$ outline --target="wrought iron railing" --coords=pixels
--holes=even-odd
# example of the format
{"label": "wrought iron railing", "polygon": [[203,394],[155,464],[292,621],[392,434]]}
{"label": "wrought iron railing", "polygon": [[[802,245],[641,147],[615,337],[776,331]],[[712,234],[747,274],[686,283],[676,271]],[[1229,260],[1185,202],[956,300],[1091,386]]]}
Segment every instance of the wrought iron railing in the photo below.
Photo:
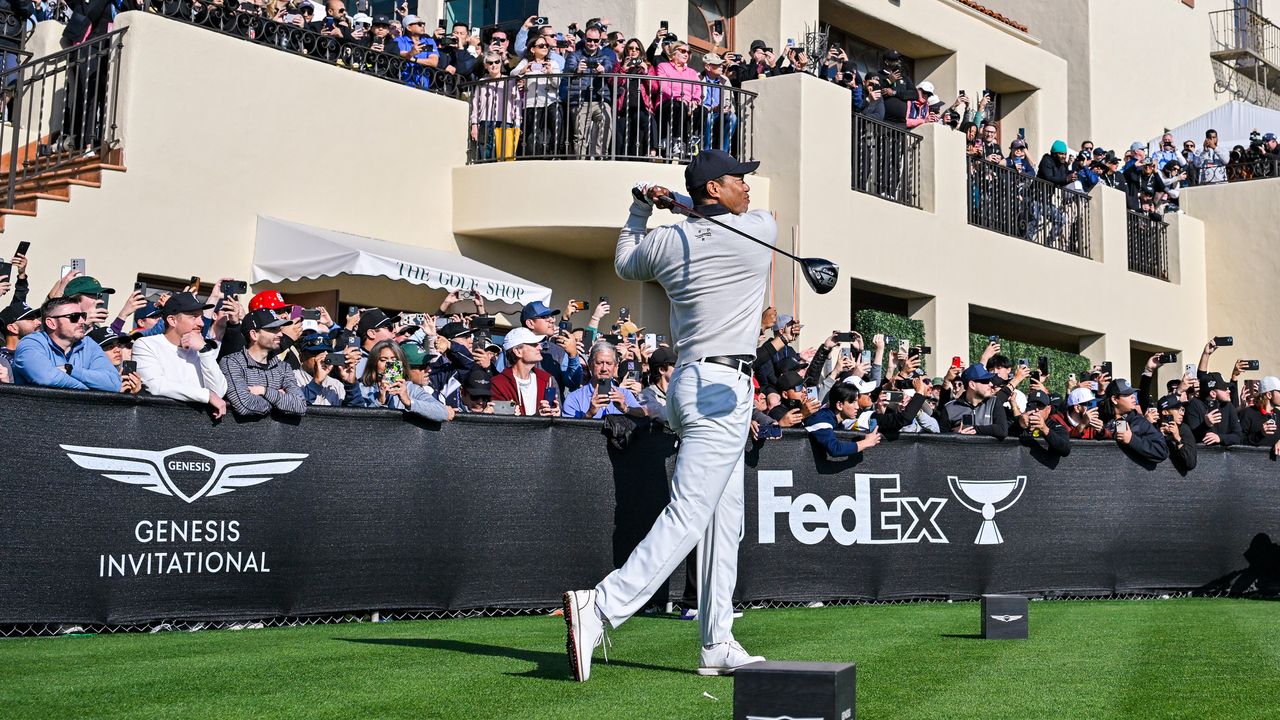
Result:
{"label": "wrought iron railing", "polygon": [[1168,243],[1167,238],[1168,224],[1146,213],[1128,211],[1127,219],[1128,264],[1130,271],[1150,276],[1165,281],[1169,280],[1168,267]]}
{"label": "wrought iron railing", "polygon": [[1273,67],[1280,68],[1280,29],[1264,16],[1248,8],[1241,7],[1209,12],[1213,44],[1211,52],[1215,54],[1228,53],[1249,53],[1261,59]]}
{"label": "wrought iron railing", "polygon": [[916,208],[920,208],[920,150],[922,137],[894,126],[860,115],[854,115],[853,120],[852,155],[852,189]]}
{"label": "wrought iron railing", "polygon": [[118,145],[117,110],[119,67],[126,27],[84,43],[3,71],[0,75],[0,83],[5,101],[0,107],[4,122],[0,127],[0,147],[7,155],[0,164],[5,180],[5,207],[14,209],[19,187],[78,162],[87,155],[105,156]]}
{"label": "wrought iron railing", "polygon": [[1087,194],[1064,188],[979,157],[970,157],[968,167],[969,224],[1016,237],[1053,249],[1084,257],[1091,258],[1090,199]]}
{"label": "wrought iron railing", "polygon": [[395,39],[388,36],[379,50],[362,41],[345,41],[293,22],[278,21],[263,14],[263,7],[250,2],[223,0],[213,4],[190,0],[148,0],[151,11],[168,18],[207,28],[248,41],[270,46],[302,56],[343,67],[356,72],[451,97],[458,97],[460,83],[456,76],[443,70],[422,65],[399,55]]}
{"label": "wrought iron railing", "polygon": [[483,79],[463,86],[469,97],[469,165],[507,160],[566,159],[634,160],[687,162],[702,149],[716,148],[748,160],[754,158],[754,93],[724,85],[627,73],[532,73]]}

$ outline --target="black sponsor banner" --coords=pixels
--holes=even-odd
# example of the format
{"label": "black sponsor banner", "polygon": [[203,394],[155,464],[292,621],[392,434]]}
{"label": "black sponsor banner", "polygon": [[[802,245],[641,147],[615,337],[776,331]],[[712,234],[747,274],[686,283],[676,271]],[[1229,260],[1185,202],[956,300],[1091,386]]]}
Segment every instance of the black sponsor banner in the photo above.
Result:
{"label": "black sponsor banner", "polygon": [[[483,417],[438,426],[391,412],[317,408],[299,421],[211,422],[200,408],[154,399],[6,387],[0,389],[0,549],[0,623],[90,622],[125,623],[164,619],[238,619],[370,610],[554,606],[563,590],[591,586],[627,554],[663,507],[675,449],[672,436],[638,431],[627,451],[608,448],[596,422]],[[1153,470],[1134,465],[1110,443],[1080,443],[1057,464],[1010,441],[929,437],[882,444],[858,464],[817,460],[804,434],[794,433],[747,455],[745,528],[738,587],[740,600],[888,599],[1021,592],[1107,593],[1197,588],[1245,567],[1242,554],[1256,533],[1280,530],[1279,468],[1263,450],[1203,451],[1197,471],[1183,477],[1166,462]]]}

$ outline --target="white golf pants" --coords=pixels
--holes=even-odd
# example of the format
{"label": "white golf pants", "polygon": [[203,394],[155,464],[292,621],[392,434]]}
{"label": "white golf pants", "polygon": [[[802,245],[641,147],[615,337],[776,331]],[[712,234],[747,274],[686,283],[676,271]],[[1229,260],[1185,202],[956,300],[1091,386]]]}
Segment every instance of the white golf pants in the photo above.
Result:
{"label": "white golf pants", "polygon": [[669,423],[680,439],[671,486],[671,501],[622,567],[609,574],[597,587],[597,606],[613,628],[623,623],[645,603],[700,541],[698,618],[702,645],[732,641],[732,597],[736,583],[738,549],[743,523],[744,495],[744,452],[752,411],[751,378],[731,368],[709,363],[694,363],[678,368],[669,385],[667,410]]}

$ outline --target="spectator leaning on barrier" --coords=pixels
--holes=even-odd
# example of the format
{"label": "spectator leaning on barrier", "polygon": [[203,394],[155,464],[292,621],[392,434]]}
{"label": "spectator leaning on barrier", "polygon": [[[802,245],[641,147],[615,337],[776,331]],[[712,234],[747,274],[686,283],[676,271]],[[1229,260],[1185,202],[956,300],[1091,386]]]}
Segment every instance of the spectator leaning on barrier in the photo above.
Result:
{"label": "spectator leaning on barrier", "polygon": [[108,328],[102,327],[90,331],[87,336],[89,340],[97,343],[113,366],[121,375],[121,393],[136,394],[142,390],[142,383],[136,372],[124,373],[123,361],[132,360],[132,348],[133,338],[129,336],[123,336]]}
{"label": "spectator leaning on barrier", "polygon": [[1024,416],[1026,420],[1026,431],[1023,435],[1024,441],[1035,444],[1054,455],[1064,457],[1070,454],[1070,443],[1068,430],[1054,411],[1053,401],[1047,393],[1035,389],[1027,398]]}
{"label": "spectator leaning on barrier", "polygon": [[1253,404],[1244,410],[1241,417],[1242,427],[1246,442],[1250,445],[1272,447],[1274,453],[1280,454],[1280,395],[1280,379],[1275,376],[1266,376],[1261,379],[1257,393],[1253,399]]}
{"label": "spectator leaning on barrier", "polygon": [[460,387],[462,379],[475,367],[472,345],[474,332],[460,322],[449,322],[440,328],[434,339],[434,358],[429,365],[429,385],[435,388],[447,402],[452,403]]}
{"label": "spectator leaning on barrier", "polygon": [[439,422],[454,420],[455,409],[440,401],[431,383],[430,355],[423,346],[411,341],[399,345],[405,357],[409,387],[412,404],[411,410],[420,415]]}
{"label": "spectator leaning on barrier", "polygon": [[944,432],[984,435],[1003,439],[1008,435],[1009,423],[1004,407],[1008,399],[1008,393],[995,391],[993,381],[996,377],[982,365],[975,363],[964,370],[960,377],[964,390],[962,395],[952,400],[944,406],[947,422]]}
{"label": "spectator leaning on barrier", "polygon": [[459,398],[461,411],[476,414],[494,414],[492,399],[492,377],[486,372],[476,368],[464,378]]}
{"label": "spectator leaning on barrier", "polygon": [[40,329],[41,323],[39,310],[28,306],[23,302],[13,302],[0,311],[0,334],[3,334],[4,346],[0,348],[0,383],[12,383],[13,379],[11,367],[15,352],[21,339]]}
{"label": "spectator leaning on barrier", "polygon": [[780,401],[768,411],[769,416],[784,428],[798,426],[808,417],[817,412],[821,407],[818,400],[809,396],[804,383],[804,376],[796,371],[792,370],[782,373],[777,380],[777,388],[780,392]]}
{"label": "spectator leaning on barrier", "polygon": [[613,346],[605,342],[599,342],[592,347],[589,358],[592,382],[586,384],[570,393],[566,394],[562,413],[563,417],[599,419],[612,414],[624,414],[643,415],[644,411],[636,397],[641,388],[634,380],[628,379],[619,384],[616,380],[618,367],[618,353]]}
{"label": "spectator leaning on barrier", "polygon": [[346,351],[346,363],[337,366],[329,365],[328,354],[335,351],[327,336],[317,333],[303,335],[298,344],[301,357],[301,366],[293,371],[295,380],[308,405],[337,407],[345,404],[346,386],[353,386],[356,381],[355,366],[359,356],[358,350],[351,348]]}
{"label": "spectator leaning on barrier", "polygon": [[[1233,403],[1231,390],[1227,382],[1220,373],[1210,372],[1203,376],[1204,397],[1203,401],[1203,413],[1197,417],[1195,425],[1192,429],[1195,441],[1208,445],[1220,445],[1225,446],[1238,445],[1244,443],[1244,435],[1239,416]],[[1189,417],[1187,423],[1191,424]]]}
{"label": "spectator leaning on barrier", "polygon": [[494,402],[514,402],[516,407],[516,414],[528,416],[554,416],[560,414],[559,403],[555,401],[558,390],[555,379],[539,366],[543,360],[542,344],[544,337],[525,327],[512,329],[505,337],[503,345],[507,368],[492,378],[492,398]]}
{"label": "spectator leaning on barrier", "polygon": [[1159,399],[1156,404],[1159,415],[1159,431],[1163,435],[1169,456],[1176,469],[1186,472],[1196,468],[1197,456],[1195,444],[1192,438],[1186,436],[1187,430],[1182,427],[1185,414],[1184,405],[1176,394],[1169,394]]}
{"label": "spectator leaning on barrier", "polygon": [[[402,80],[408,84],[425,90],[429,88],[431,83],[431,72],[439,66],[440,55],[434,39],[426,35],[426,22],[416,15],[407,15],[403,21],[405,33],[397,39],[400,56],[409,61],[402,76]],[[335,3],[341,0],[330,0]]]}
{"label": "spectator leaning on barrier", "polygon": [[292,369],[277,357],[282,329],[292,321],[277,318],[269,309],[250,312],[245,318],[242,327],[246,342],[244,349],[223,358],[219,365],[226,378],[227,389],[226,398],[236,416],[261,416],[276,411],[288,415],[301,415],[306,413],[307,401],[299,388]]}
{"label": "spectator leaning on barrier", "polygon": [[1217,130],[1208,129],[1205,138],[1201,151],[1197,154],[1192,156],[1191,163],[1196,171],[1196,185],[1221,183],[1226,182],[1227,178],[1226,170],[1227,160],[1217,148],[1218,140]]}
{"label": "spectator leaning on barrier", "polygon": [[203,312],[213,307],[202,302],[193,294],[184,292],[170,296],[163,308],[165,331],[161,334],[139,339],[133,346],[133,358],[137,363],[139,376],[149,394],[180,400],[208,404],[211,408],[215,419],[222,417],[227,409],[223,397],[227,391],[226,379],[216,363],[220,343],[203,335]]}
{"label": "spectator leaning on barrier", "polygon": [[803,423],[809,437],[815,448],[815,453],[819,448],[824,452],[827,459],[857,459],[868,449],[879,444],[881,440],[879,429],[874,429],[855,442],[842,440],[835,435],[835,430],[856,419],[863,410],[861,403],[859,390],[852,384],[841,383],[833,387],[828,396],[826,406],[809,416]]}
{"label": "spectator leaning on barrier", "polygon": [[12,364],[13,383],[21,385],[34,385],[70,389],[91,389],[117,393],[121,387],[121,377],[96,342],[85,340],[88,326],[86,320],[87,315],[78,302],[68,297],[48,299],[41,308],[42,331],[29,334],[18,343]]}
{"label": "spectator leaning on barrier", "polygon": [[647,416],[666,422],[667,417],[666,406],[666,393],[677,362],[677,357],[673,350],[666,346],[660,346],[650,354],[648,361],[648,383],[641,392],[639,400]]}
{"label": "spectator leaning on barrier", "polygon": [[1066,428],[1070,439],[1100,439],[1104,426],[1097,407],[1098,402],[1092,390],[1082,387],[1078,387],[1071,390],[1065,402],[1063,410],[1052,415]]}
{"label": "spectator leaning on barrier", "polygon": [[1148,463],[1158,463],[1168,458],[1168,447],[1161,432],[1154,427],[1140,411],[1138,403],[1138,391],[1121,377],[1111,381],[1106,390],[1106,396],[1113,409],[1113,420],[1107,424],[1103,437],[1109,439],[1114,439],[1122,450],[1133,459]]}

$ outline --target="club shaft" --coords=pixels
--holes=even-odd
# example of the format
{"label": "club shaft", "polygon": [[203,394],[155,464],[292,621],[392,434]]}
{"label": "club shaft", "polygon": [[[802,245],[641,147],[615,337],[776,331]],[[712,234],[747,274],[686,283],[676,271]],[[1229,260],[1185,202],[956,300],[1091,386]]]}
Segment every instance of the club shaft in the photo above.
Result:
{"label": "club shaft", "polygon": [[797,262],[802,262],[803,259],[758,239],[738,229],[703,214],[694,208],[683,204],[667,196],[659,202],[669,202],[671,206],[694,217],[705,220],[763,246]]}

